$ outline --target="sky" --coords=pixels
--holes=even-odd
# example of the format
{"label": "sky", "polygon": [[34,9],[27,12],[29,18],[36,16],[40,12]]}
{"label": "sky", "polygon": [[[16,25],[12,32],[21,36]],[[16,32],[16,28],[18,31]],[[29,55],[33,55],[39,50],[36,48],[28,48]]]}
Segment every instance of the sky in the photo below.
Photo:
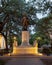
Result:
{"label": "sky", "polygon": [[47,16],[47,14],[42,15],[41,13],[37,13],[36,15],[38,19],[39,18],[40,19]]}

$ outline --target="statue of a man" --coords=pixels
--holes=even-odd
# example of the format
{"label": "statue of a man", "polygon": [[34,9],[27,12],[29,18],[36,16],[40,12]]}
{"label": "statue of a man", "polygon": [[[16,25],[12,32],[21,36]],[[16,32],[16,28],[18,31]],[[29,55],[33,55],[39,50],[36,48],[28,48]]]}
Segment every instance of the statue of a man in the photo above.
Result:
{"label": "statue of a man", "polygon": [[27,30],[29,23],[28,18],[25,16],[23,16],[22,21],[23,30]]}

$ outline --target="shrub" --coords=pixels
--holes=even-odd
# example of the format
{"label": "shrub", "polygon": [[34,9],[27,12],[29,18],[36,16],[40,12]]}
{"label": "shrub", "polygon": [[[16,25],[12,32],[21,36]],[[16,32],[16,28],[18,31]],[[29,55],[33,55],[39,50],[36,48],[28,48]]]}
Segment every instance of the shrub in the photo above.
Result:
{"label": "shrub", "polygon": [[48,56],[50,55],[51,51],[48,47],[44,47],[42,51],[42,53]]}

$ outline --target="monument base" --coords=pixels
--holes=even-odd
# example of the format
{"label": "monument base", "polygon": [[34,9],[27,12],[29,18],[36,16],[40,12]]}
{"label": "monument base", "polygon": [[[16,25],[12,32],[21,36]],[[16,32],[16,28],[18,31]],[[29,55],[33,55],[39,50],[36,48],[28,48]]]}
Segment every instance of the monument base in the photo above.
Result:
{"label": "monument base", "polygon": [[38,52],[38,48],[36,47],[21,47],[23,48],[17,47],[18,48],[14,47],[13,49],[13,53],[12,51],[11,56],[15,56],[23,54],[27,55],[25,54],[29,54],[32,55],[30,54],[35,55],[41,55],[42,57],[42,54]]}
{"label": "monument base", "polygon": [[35,47],[32,47],[29,43],[29,32],[27,31],[22,31],[22,44],[21,45],[17,47],[18,46],[13,46],[13,53],[12,51],[11,55],[15,55],[24,54],[31,54],[38,55],[39,53],[38,52],[38,48],[36,44]]}
{"label": "monument base", "polygon": [[20,48],[22,47],[16,47],[18,48],[14,47],[13,50],[12,55],[24,54],[38,54],[38,50],[37,52],[38,49],[35,47],[24,47]]}

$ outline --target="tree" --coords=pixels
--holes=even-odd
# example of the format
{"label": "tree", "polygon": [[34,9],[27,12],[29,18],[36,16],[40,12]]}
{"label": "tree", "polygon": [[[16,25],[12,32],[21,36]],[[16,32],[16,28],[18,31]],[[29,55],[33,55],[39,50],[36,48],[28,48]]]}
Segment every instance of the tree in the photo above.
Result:
{"label": "tree", "polygon": [[[22,31],[21,20],[23,15],[26,14],[29,20],[30,23],[30,25],[35,25],[36,24],[37,25],[36,28],[38,28],[38,25],[40,27],[40,25],[42,26],[43,29],[45,29],[44,31],[47,30],[47,27],[43,28],[44,27],[44,25],[42,25],[43,22],[39,22],[43,20],[39,20],[39,18],[37,17],[37,14],[41,13],[44,16],[46,14],[48,16],[50,13],[52,14],[52,10],[51,7],[52,7],[52,4],[51,4],[52,2],[50,0],[41,0],[40,1],[38,0],[36,1],[36,0],[29,0],[29,2],[26,3],[26,1],[25,0],[21,0],[19,1],[19,0],[1,0],[1,6],[0,6],[0,21],[3,21],[4,22],[4,18],[6,15],[9,14],[9,22],[8,23],[7,22],[3,30],[5,32],[9,31],[10,35],[15,34],[18,35],[20,37],[21,34],[21,31]],[[44,23],[44,24],[47,25],[48,23],[47,24]],[[39,28],[40,30],[41,28]],[[46,19],[46,18],[45,18]],[[44,20],[45,21],[45,20]],[[41,24],[40,23],[41,23]],[[45,28],[46,28],[46,29]],[[38,29],[37,30],[38,30]],[[46,32],[47,32],[47,31]]]}
{"label": "tree", "polygon": [[[50,28],[52,33],[52,16],[47,16],[49,17],[46,17],[42,19],[39,20],[39,22],[37,22],[36,27],[36,32],[38,32],[38,36],[42,38],[43,42],[43,44],[46,43],[44,44],[49,44],[50,42],[50,36],[49,32]],[[40,42],[39,41],[39,43],[40,43]],[[42,43],[42,42],[41,41],[41,43]]]}

